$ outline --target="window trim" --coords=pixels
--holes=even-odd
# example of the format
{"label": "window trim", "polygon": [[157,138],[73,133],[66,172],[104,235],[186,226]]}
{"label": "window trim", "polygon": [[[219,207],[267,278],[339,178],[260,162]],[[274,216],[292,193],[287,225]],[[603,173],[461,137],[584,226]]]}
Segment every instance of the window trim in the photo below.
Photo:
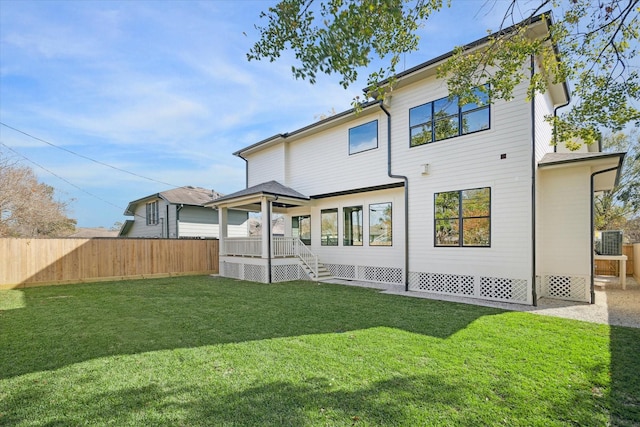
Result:
{"label": "window trim", "polygon": [[[480,187],[457,190],[434,192],[433,241],[434,247],[439,248],[491,248],[492,244],[492,195],[491,186]],[[458,193],[458,216],[449,218],[447,219],[454,219],[458,221],[458,245],[448,245],[438,244],[437,237],[437,228],[438,220],[442,220],[444,218],[436,218],[437,206],[437,196],[443,193]],[[462,195],[464,191],[483,190],[486,189],[489,191],[488,210],[488,216],[477,216],[463,217],[463,200]],[[488,219],[488,245],[464,245],[464,219],[482,219],[484,218]]]}
{"label": "window trim", "polygon": [[156,200],[151,202],[146,203],[146,225],[150,226],[159,225],[159,202],[160,201]]}
{"label": "window trim", "polygon": [[[379,147],[379,129],[378,120],[376,119],[371,121],[370,121],[348,129],[348,144],[349,156],[376,149]],[[375,123],[375,135],[376,143],[374,147],[365,148],[358,151],[352,151],[351,138],[351,132],[359,128],[373,124],[371,123]]]}
{"label": "window trim", "polygon": [[[320,212],[321,221],[320,222],[320,228],[321,246],[339,246],[340,235],[339,230],[339,208],[330,208],[328,209],[322,209]],[[335,212],[335,228],[336,234],[335,243],[330,243],[329,241],[325,242],[324,227],[323,229],[324,223],[324,214],[330,214]]]}
{"label": "window trim", "polygon": [[[313,237],[312,228],[311,217],[310,213],[305,215],[295,215],[291,217],[292,219],[291,230],[292,228],[292,236],[293,234],[293,220],[295,217],[298,221],[298,236],[293,236],[298,238],[302,243],[308,246],[311,245],[312,241],[312,235]],[[308,218],[309,220],[309,239],[302,239],[300,236],[300,226],[299,224],[300,218]]]}
{"label": "window trim", "polygon": [[[342,238],[344,247],[360,247],[364,246],[364,205],[355,205],[353,206],[346,206],[342,208],[343,227],[343,231]],[[359,244],[354,244],[354,225],[350,216],[349,222],[351,233],[350,240],[346,234],[348,229],[347,224],[347,215],[357,211],[358,207],[360,213],[361,223],[359,224],[360,228],[359,237],[360,237]]]}
{"label": "window trim", "polygon": [[[452,98],[457,102],[457,114],[451,114],[437,118],[435,108],[436,103],[448,99],[448,97],[439,98],[426,103],[409,108],[409,147],[411,148],[423,146],[461,136],[469,135],[475,133],[491,129],[491,103],[487,93],[487,100],[486,104],[480,105],[476,105],[475,108],[464,110],[465,106],[473,104],[459,105],[457,97]],[[486,128],[468,132],[464,132],[463,127],[463,117],[483,110],[488,110],[488,122]],[[445,120],[449,120],[454,117],[457,117],[457,133],[442,139],[436,139],[436,123]],[[411,123],[411,111],[425,106],[429,106],[431,112],[429,120],[414,124]],[[430,132],[431,136],[428,141],[420,144],[413,144],[413,140],[412,133],[415,129],[426,128],[430,126]],[[489,90],[489,84],[483,85]],[[479,86],[475,89],[479,90]]]}
{"label": "window trim", "polygon": [[[393,202],[389,201],[389,202],[370,203],[368,207],[368,220],[369,225],[368,236],[368,247],[393,247]],[[387,244],[372,244],[371,234],[372,224],[371,207],[378,205],[386,205],[387,203],[390,207],[390,213],[389,217],[390,229],[390,237]]]}

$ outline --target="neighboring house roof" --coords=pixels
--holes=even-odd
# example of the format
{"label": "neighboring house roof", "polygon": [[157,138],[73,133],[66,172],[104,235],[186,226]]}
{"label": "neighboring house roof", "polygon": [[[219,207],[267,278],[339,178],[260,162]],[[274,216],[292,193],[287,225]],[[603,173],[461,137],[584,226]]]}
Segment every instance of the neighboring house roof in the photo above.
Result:
{"label": "neighboring house roof", "polygon": [[125,220],[118,234],[118,237],[126,237],[129,232],[133,226],[134,224],[134,220]]}
{"label": "neighboring house roof", "polygon": [[203,206],[208,203],[221,197],[222,194],[210,189],[200,188],[202,187],[184,186],[185,187],[180,187],[147,196],[129,203],[123,215],[134,215],[137,205],[144,202],[159,199],[164,199],[167,203],[177,205],[181,204],[193,206]]}
{"label": "neighboring house roof", "polygon": [[[265,148],[282,140],[312,131],[318,131],[326,127],[349,119],[356,112],[355,108],[336,114],[312,124],[288,133],[280,133],[248,146],[233,153],[233,155],[243,158],[243,154],[247,154],[256,149]],[[464,51],[475,49],[485,44],[491,39],[503,34],[508,34],[525,25],[531,28],[535,25],[538,30],[533,32],[534,37],[540,36],[539,31],[549,31],[549,26],[553,20],[550,12],[544,12],[529,19],[472,42],[462,47]],[[394,75],[394,79],[397,84],[404,83],[408,84],[423,77],[427,73],[435,74],[435,70],[439,64],[453,56],[458,51],[456,49]],[[570,100],[569,90],[566,82],[555,84],[549,82],[550,89],[555,88],[552,92],[557,93],[557,97],[563,100],[558,105],[564,104]],[[361,104],[359,114],[362,115],[367,110],[371,111],[381,103],[377,101],[371,101]],[[367,94],[371,88],[366,88],[362,90]],[[381,81],[380,85],[386,84],[389,80]],[[541,25],[545,30],[540,30]]]}
{"label": "neighboring house roof", "polygon": [[80,227],[76,229],[76,232],[66,237],[75,238],[80,238],[113,237],[118,237],[118,231],[114,230],[109,230],[103,227],[93,227],[95,228],[87,227]]}

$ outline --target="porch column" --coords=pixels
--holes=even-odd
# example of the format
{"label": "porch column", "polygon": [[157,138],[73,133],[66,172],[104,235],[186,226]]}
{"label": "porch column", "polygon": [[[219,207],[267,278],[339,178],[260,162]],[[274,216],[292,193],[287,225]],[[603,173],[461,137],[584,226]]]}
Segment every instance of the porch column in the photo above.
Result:
{"label": "porch column", "polygon": [[262,243],[261,254],[262,258],[266,259],[270,259],[271,257],[270,251],[271,247],[270,241],[271,237],[271,211],[271,205],[268,199],[264,195],[261,199],[261,217],[262,221],[261,234],[261,245]]}
{"label": "porch column", "polygon": [[226,243],[225,241],[228,236],[228,209],[222,207],[218,209],[219,219],[219,253],[222,255],[226,255]]}

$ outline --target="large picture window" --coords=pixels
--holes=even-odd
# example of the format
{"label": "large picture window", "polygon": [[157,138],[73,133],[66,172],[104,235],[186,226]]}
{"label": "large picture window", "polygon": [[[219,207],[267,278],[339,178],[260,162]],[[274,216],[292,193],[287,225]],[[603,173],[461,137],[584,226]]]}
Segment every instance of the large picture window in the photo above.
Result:
{"label": "large picture window", "polygon": [[321,211],[321,246],[338,246],[338,209],[328,209]]}
{"label": "large picture window", "polygon": [[364,151],[374,149],[378,147],[378,121],[374,119],[374,121],[349,129],[349,154],[355,154]]}
{"label": "large picture window", "polygon": [[363,246],[363,240],[362,236],[363,226],[363,206],[355,206],[353,207],[347,207],[343,208],[344,220],[343,245],[346,246]]}
{"label": "large picture window", "polygon": [[410,135],[410,146],[417,146],[479,131],[489,129],[490,125],[490,105],[487,91],[488,84],[480,88],[476,88],[474,92],[480,102],[460,105],[457,97],[446,97],[409,109]]}
{"label": "large picture window", "polygon": [[296,216],[292,217],[292,237],[296,237],[300,239],[305,245],[311,245],[311,219],[309,215],[305,216]]}
{"label": "large picture window", "polygon": [[157,225],[159,221],[159,205],[157,200],[146,204],[146,225]]}
{"label": "large picture window", "polygon": [[434,228],[435,240],[435,246],[476,247],[490,247],[490,187],[458,191],[435,193],[435,224]]}
{"label": "large picture window", "polygon": [[369,205],[369,246],[392,246],[392,203],[390,202]]}

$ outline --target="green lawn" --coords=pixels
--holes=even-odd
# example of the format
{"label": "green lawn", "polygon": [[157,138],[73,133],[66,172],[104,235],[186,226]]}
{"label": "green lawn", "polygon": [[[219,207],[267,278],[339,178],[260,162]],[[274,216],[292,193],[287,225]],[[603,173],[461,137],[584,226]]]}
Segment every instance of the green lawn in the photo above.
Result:
{"label": "green lawn", "polygon": [[199,425],[276,426],[476,426],[495,425],[516,426],[625,426],[640,425],[640,329],[615,327],[490,308],[381,294],[369,289],[305,282],[265,285],[207,276],[174,278],[33,288],[0,292],[0,425],[49,426],[90,425],[142,425],[195,426]]}

